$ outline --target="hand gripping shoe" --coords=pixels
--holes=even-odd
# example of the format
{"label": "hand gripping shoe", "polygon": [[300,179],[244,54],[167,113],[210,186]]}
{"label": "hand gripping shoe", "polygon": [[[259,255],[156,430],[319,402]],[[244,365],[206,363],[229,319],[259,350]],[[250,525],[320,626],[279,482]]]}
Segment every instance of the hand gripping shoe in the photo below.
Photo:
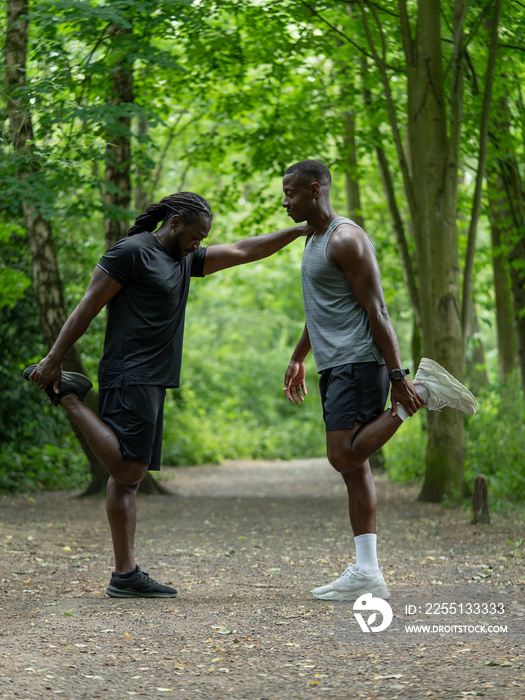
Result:
{"label": "hand gripping shoe", "polygon": [[[62,371],[59,387],[59,392],[57,395],[53,389],[53,383],[50,383],[45,390],[53,405],[57,406],[60,400],[65,396],[69,394],[74,394],[82,401],[87,393],[93,386],[92,382],[84,375],[74,372]],[[38,365],[34,364],[26,368],[23,373],[24,378],[28,379]]]}
{"label": "hand gripping shoe", "polygon": [[478,403],[470,391],[438,363],[428,358],[422,358],[414,379],[414,384],[420,384],[426,387],[429,393],[429,397],[425,405],[428,410],[440,411],[443,407],[450,407],[472,415],[478,410]]}

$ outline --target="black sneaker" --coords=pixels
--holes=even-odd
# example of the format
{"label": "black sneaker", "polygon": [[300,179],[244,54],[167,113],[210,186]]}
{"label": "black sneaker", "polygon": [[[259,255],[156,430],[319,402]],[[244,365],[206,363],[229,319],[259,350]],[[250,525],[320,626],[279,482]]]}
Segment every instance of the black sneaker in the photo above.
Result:
{"label": "black sneaker", "polygon": [[123,579],[113,572],[110,583],[105,591],[109,596],[114,597],[128,598],[133,597],[158,598],[171,598],[177,596],[177,591],[173,588],[160,584],[151,578],[137,566],[137,571],[134,575],[127,579]]}
{"label": "black sneaker", "polygon": [[[93,386],[92,382],[84,375],[74,372],[62,371],[59,387],[59,394],[56,394],[53,389],[53,383],[50,383],[45,390],[53,405],[57,406],[60,400],[65,396],[69,394],[74,394],[82,401],[87,393]],[[38,365],[34,364],[26,368],[23,373],[24,378],[29,380],[29,377]]]}

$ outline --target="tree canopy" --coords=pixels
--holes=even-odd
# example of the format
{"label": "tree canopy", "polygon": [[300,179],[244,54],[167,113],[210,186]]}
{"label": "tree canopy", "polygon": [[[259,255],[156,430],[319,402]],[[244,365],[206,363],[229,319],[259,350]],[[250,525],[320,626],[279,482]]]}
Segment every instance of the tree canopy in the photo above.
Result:
{"label": "tree canopy", "polygon": [[[279,3],[256,0],[101,2],[7,0],[5,4],[0,194],[2,255],[0,293],[2,336],[2,395],[12,397],[5,412],[0,489],[27,488],[27,481],[10,467],[14,459],[23,472],[45,448],[61,463],[74,461],[81,477],[87,473],[67,423],[37,408],[38,398],[20,377],[20,369],[41,356],[80,297],[99,256],[120,237],[147,203],[184,188],[204,194],[214,209],[213,241],[233,240],[288,225],[281,204],[281,176],[289,164],[309,157],[325,161],[334,174],[333,199],[337,210],[363,222],[377,246],[385,293],[405,360],[414,369],[422,355],[433,356],[480,394],[481,411],[466,423],[452,411],[418,419],[386,449],[390,473],[422,478],[422,499],[439,501],[464,495],[477,472],[484,471],[500,494],[525,496],[522,441],[503,416],[522,423],[525,377],[525,302],[524,111],[522,91],[524,67],[523,8],[521,2],[417,0],[393,2],[285,0]],[[313,364],[309,368],[310,402],[297,410],[282,399],[282,375],[303,322],[299,272],[301,248],[295,244],[269,260],[194,283],[189,301],[182,389],[169,395],[164,454],[166,463],[198,463],[228,457],[291,457],[324,453],[324,438]],[[103,337],[104,317],[98,317],[69,361],[94,377]],[[53,484],[41,460],[34,483]],[[58,435],[67,436],[68,451],[60,450]],[[496,463],[485,452],[490,438]]]}

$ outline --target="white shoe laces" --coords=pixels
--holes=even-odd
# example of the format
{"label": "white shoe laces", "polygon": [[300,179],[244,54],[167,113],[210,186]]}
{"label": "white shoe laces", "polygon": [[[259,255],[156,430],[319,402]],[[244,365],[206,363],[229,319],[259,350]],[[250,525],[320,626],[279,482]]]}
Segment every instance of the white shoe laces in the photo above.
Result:
{"label": "white shoe laces", "polygon": [[356,564],[350,564],[341,575],[338,580],[342,580],[350,578],[355,572],[356,570]]}

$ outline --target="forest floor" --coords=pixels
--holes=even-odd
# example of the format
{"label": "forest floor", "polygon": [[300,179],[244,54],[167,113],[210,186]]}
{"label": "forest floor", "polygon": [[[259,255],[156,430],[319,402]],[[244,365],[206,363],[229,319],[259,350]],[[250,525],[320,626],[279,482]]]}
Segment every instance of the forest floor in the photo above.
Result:
{"label": "forest floor", "polygon": [[[464,698],[472,696],[525,699],[525,554],[523,509],[492,513],[491,525],[471,524],[467,508],[450,509],[417,502],[418,487],[391,483],[382,474],[376,475],[379,498],[379,556],[390,591],[393,621],[385,631],[367,633],[361,630],[351,604],[315,601],[309,590],[338,577],[355,551],[348,527],[344,484],[323,459],[289,462],[228,462],[220,466],[163,469],[164,483],[175,495],[140,497],[137,562],[158,581],[176,586],[180,594],[174,599],[111,599],[104,593],[111,574],[112,557],[103,499],[65,492],[0,497],[0,540],[3,546],[0,594],[0,698],[186,698],[283,699],[306,698]],[[409,630],[406,625],[427,625],[428,630]]]}

